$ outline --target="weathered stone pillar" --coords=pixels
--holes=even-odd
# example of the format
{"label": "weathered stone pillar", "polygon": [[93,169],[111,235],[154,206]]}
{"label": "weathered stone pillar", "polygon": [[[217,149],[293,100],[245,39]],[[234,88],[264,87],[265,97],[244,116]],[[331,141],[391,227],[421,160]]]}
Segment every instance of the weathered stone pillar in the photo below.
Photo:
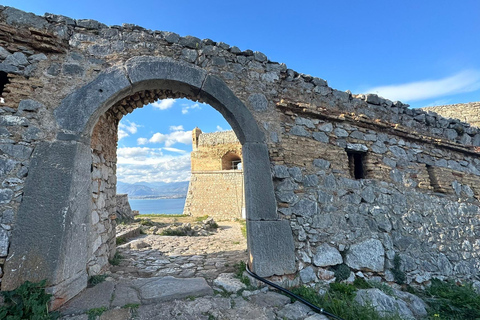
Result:
{"label": "weathered stone pillar", "polygon": [[46,278],[49,291],[55,295],[54,308],[67,301],[86,287],[87,279],[86,267],[87,251],[88,224],[91,202],[91,179],[90,175],[91,161],[90,145],[75,141],[56,141],[54,142],[43,142],[36,147],[31,162],[31,169],[25,186],[23,200],[19,209],[8,258],[5,264],[5,274],[2,280],[2,290],[13,290],[25,281],[38,282]]}
{"label": "weathered stone pillar", "polygon": [[284,221],[278,220],[278,216],[276,210],[275,196],[273,190],[273,183],[270,171],[270,164],[267,146],[263,143],[245,143],[243,146],[245,191],[247,216],[247,238],[250,262],[253,270],[260,276],[266,276],[290,274],[296,272],[295,259],[295,250],[293,240],[292,232],[288,221]]}

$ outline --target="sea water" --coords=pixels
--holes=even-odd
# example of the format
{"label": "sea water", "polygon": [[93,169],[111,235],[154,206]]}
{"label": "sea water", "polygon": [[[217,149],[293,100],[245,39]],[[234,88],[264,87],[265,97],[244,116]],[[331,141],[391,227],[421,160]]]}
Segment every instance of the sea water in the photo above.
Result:
{"label": "sea water", "polygon": [[185,198],[178,198],[174,199],[128,199],[132,210],[138,210],[140,214],[182,214],[184,208],[185,202]]}

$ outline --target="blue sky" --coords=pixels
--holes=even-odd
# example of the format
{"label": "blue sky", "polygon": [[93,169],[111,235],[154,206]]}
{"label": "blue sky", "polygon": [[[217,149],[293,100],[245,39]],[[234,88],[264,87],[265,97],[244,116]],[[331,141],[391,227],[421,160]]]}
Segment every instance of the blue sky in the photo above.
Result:
{"label": "blue sky", "polygon": [[[146,0],[126,1],[122,0],[108,1],[7,0],[0,3],[41,15],[47,12],[65,15],[76,19],[87,18],[98,20],[108,25],[137,24],[149,29],[175,32],[183,36],[188,35],[220,41],[246,49],[263,52],[270,60],[285,63],[289,68],[327,80],[331,87],[356,93],[376,93],[392,100],[400,100],[415,107],[480,101],[480,0],[447,1],[443,0],[363,1],[282,1],[228,1]],[[119,180],[142,181],[137,179],[172,181],[188,178],[190,142],[185,143],[188,131],[197,126],[208,132],[229,128],[223,118],[210,107],[199,105],[182,113],[187,104],[194,106],[192,102],[176,101],[168,108],[147,106],[122,119],[124,136],[119,140]],[[145,165],[153,161],[155,169],[150,170]],[[144,170],[139,169],[139,163],[144,163]],[[134,165],[132,154],[138,157]],[[136,171],[136,176],[127,173]]]}

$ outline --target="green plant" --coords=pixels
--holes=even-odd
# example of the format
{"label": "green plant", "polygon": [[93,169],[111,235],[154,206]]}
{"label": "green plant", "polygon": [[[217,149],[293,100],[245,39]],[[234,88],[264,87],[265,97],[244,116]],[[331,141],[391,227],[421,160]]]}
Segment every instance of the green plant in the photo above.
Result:
{"label": "green plant", "polygon": [[141,304],[135,303],[130,303],[125,305],[121,308],[128,309],[138,309],[140,305]]}
{"label": "green plant", "polygon": [[184,231],[177,229],[166,229],[162,231],[160,235],[167,236],[184,236],[188,235]]}
{"label": "green plant", "polygon": [[345,264],[341,264],[337,266],[336,266],[333,268],[335,277],[336,278],[336,282],[340,282],[349,278],[351,273],[351,271],[349,267]]}
{"label": "green plant", "polygon": [[128,240],[122,237],[118,237],[120,238],[116,238],[116,245],[121,245],[126,243],[127,241]]}
{"label": "green plant", "polygon": [[120,262],[123,258],[123,256],[117,252],[116,252],[113,258],[109,260],[109,262],[111,265],[116,266],[120,264]]}
{"label": "green plant", "polygon": [[396,283],[401,285],[405,283],[406,277],[405,273],[401,270],[401,259],[399,255],[397,254],[395,254],[393,261],[393,267],[391,270],[392,273],[394,277],[394,279]]}
{"label": "green plant", "polygon": [[95,320],[97,316],[101,316],[107,309],[106,307],[102,307],[98,308],[93,308],[87,311],[88,319],[89,320]]}
{"label": "green plant", "polygon": [[453,281],[443,281],[436,279],[431,279],[431,285],[423,292],[419,293],[429,306],[429,314],[431,319],[447,319],[451,320],[470,319],[480,319],[480,295],[476,293],[472,285],[470,284],[462,283],[458,284]]}
{"label": "green plant", "polygon": [[0,319],[13,320],[27,319],[44,320],[56,319],[58,316],[58,312],[49,313],[48,308],[48,303],[52,295],[46,293],[45,291],[46,279],[37,283],[33,283],[28,281],[24,282],[20,287],[12,291],[4,291],[0,292],[4,299],[4,305],[0,307]]}
{"label": "green plant", "polygon": [[[166,218],[173,218],[184,217],[188,217],[188,215],[180,214],[142,214],[138,216],[142,218],[159,218],[157,217]],[[140,220],[142,219],[138,219],[136,220]]]}
{"label": "green plant", "polygon": [[197,222],[201,222],[207,219],[208,219],[209,216],[207,215],[203,216],[200,216],[195,218],[196,223]]}
{"label": "green plant", "polygon": [[246,220],[239,220],[239,222],[241,225],[241,232],[245,239],[246,237],[247,239],[247,231],[246,224]]}
{"label": "green plant", "polygon": [[88,286],[91,287],[92,287],[104,281],[109,276],[107,275],[92,275],[94,276],[90,276],[88,280]]}
{"label": "green plant", "polygon": [[239,279],[242,283],[246,285],[248,290],[249,289],[252,288],[250,278],[244,275],[244,271],[246,270],[246,265],[244,261],[240,261],[240,262],[234,265],[235,273],[235,277]]}
{"label": "green plant", "polygon": [[382,316],[377,313],[372,306],[368,305],[364,306],[359,305],[354,301],[355,295],[355,287],[352,285],[340,283],[331,283],[328,292],[320,296],[314,288],[307,287],[303,286],[294,288],[291,291],[317,306],[322,308],[327,311],[346,320],[402,320],[398,315],[388,315]]}
{"label": "green plant", "polygon": [[143,226],[153,226],[155,225],[154,222],[149,219],[141,219],[140,224]]}

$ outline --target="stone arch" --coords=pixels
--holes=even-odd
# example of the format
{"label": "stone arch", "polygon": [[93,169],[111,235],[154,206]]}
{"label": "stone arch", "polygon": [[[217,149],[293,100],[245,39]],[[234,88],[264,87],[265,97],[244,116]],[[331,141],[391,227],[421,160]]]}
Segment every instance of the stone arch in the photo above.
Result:
{"label": "stone arch", "polygon": [[66,97],[55,111],[58,128],[56,141],[43,142],[37,146],[33,155],[29,175],[25,184],[23,201],[19,209],[2,285],[3,291],[15,288],[26,280],[35,281],[46,279],[55,298],[53,308],[57,307],[70,299],[86,287],[87,279],[86,268],[91,189],[91,166],[90,135],[99,117],[118,101],[139,91],[157,89],[169,90],[204,101],[219,111],[230,124],[242,145],[244,165],[245,189],[249,255],[252,269],[262,276],[281,275],[296,272],[293,238],[289,223],[278,218],[271,174],[269,156],[263,133],[251,113],[222,80],[199,68],[167,58],[151,57],[136,57],[127,61],[124,65],[113,67],[100,74],[96,79]]}

